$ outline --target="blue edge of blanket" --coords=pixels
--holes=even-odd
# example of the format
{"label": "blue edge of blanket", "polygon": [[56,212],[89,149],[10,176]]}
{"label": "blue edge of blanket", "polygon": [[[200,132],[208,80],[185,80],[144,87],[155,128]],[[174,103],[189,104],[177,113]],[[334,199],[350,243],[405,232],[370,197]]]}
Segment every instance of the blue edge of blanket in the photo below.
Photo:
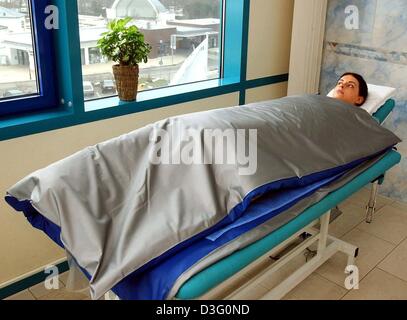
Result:
{"label": "blue edge of blanket", "polygon": [[[255,189],[245,197],[244,201],[235,207],[224,219],[214,226],[179,244],[135,271],[116,284],[111,290],[122,299],[165,299],[177,279],[181,275],[199,260],[214,250],[256,227],[289,208],[302,199],[309,196],[322,187],[340,178],[344,174],[361,163],[376,156],[376,155],[361,159],[340,167],[312,174],[301,178],[295,177],[273,182]],[[386,154],[384,158],[344,186],[331,193],[322,200],[307,209],[297,217],[267,236],[219,261],[200,272],[183,284],[177,294],[176,299],[193,299],[198,297],[231,276],[311,222],[372,180],[378,177],[401,160],[401,156],[397,152],[391,151],[392,147],[381,152]],[[30,200],[20,201],[13,197],[6,195],[6,201],[17,211],[22,211],[32,226],[44,232],[56,243],[64,249],[64,246],[60,238],[61,228],[53,223],[32,207]],[[263,195],[260,201],[250,202],[259,195]],[[91,278],[88,272],[81,268],[87,277]],[[221,236],[210,237],[216,232]],[[246,223],[241,223],[241,219],[247,219]],[[224,232],[220,232],[224,227],[228,227]]]}

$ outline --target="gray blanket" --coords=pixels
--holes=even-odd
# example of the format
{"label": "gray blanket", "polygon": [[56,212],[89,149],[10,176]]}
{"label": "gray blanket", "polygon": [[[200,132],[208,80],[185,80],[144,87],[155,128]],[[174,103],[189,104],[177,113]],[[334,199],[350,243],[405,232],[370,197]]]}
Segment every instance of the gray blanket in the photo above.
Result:
{"label": "gray blanket", "polygon": [[8,190],[9,194],[19,200],[30,200],[34,208],[61,228],[61,239],[66,249],[91,276],[92,297],[97,299],[126,276],[181,242],[196,235],[220,222],[250,193],[260,187],[282,179],[295,177],[302,178],[315,173],[338,167],[375,154],[401,141],[393,133],[377,124],[366,111],[331,98],[311,95],[285,98],[242,106],[208,111],[168,118],[113,139],[84,149],[73,155],[29,175]]}

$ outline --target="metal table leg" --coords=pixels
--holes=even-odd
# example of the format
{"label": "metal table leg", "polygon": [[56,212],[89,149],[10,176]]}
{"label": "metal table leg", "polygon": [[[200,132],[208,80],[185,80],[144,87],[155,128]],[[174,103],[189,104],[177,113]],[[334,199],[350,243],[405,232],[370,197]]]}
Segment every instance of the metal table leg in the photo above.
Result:
{"label": "metal table leg", "polygon": [[372,187],[369,201],[367,206],[366,207],[366,221],[367,223],[371,223],[373,218],[373,214],[375,213],[376,207],[376,202],[378,189],[378,185],[379,181],[377,179],[376,181],[372,183]]}

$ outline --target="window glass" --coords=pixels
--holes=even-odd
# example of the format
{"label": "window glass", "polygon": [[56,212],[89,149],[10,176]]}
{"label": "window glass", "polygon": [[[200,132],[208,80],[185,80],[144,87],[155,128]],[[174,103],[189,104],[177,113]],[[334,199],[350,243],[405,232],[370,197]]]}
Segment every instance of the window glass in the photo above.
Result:
{"label": "window glass", "polygon": [[37,70],[33,42],[32,21],[30,11],[29,0],[0,0],[0,99],[8,99],[25,95],[38,94]]}
{"label": "window glass", "polygon": [[108,21],[125,17],[133,17],[132,21],[144,35],[146,40],[152,47],[148,62],[140,64],[139,91],[180,84],[218,78],[220,73],[221,1],[217,0],[78,0],[78,5],[81,49],[82,71],[85,100],[111,96],[116,94],[112,69],[113,63],[102,56],[96,44],[101,34],[106,31]]}

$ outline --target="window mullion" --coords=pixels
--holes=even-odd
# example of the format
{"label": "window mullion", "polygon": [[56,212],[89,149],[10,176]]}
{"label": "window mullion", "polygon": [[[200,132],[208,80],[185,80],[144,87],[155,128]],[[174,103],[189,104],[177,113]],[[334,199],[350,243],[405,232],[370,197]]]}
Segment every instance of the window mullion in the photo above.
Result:
{"label": "window mullion", "polygon": [[75,114],[79,114],[84,112],[84,104],[82,82],[82,75],[80,51],[79,26],[77,1],[53,0],[59,11],[59,20],[60,18],[59,28],[56,32],[56,45],[55,47],[57,59],[57,74],[59,78],[59,99],[60,105],[66,108],[72,108]]}

